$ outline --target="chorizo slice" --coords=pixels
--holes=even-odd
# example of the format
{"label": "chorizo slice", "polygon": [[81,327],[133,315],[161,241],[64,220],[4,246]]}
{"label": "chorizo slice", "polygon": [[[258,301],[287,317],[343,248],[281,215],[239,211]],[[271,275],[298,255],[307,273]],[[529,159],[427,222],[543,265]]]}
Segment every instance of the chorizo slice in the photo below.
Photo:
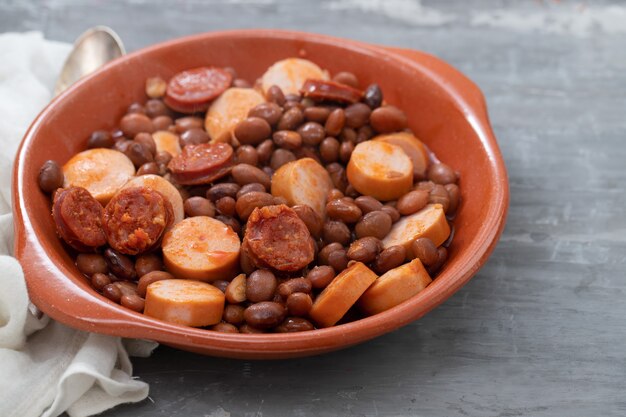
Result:
{"label": "chorizo slice", "polygon": [[172,183],[160,176],[151,174],[134,177],[124,185],[122,189],[136,187],[145,187],[157,191],[170,202],[173,210],[173,219],[172,226],[176,224],[184,219],[184,204],[180,192],[172,184]]}
{"label": "chorizo slice", "polygon": [[265,102],[265,98],[256,90],[249,88],[229,88],[217,99],[212,103],[207,112],[205,120],[205,129],[209,135],[212,141],[221,142],[230,142],[235,128],[237,124],[246,118],[250,110],[259,104]]}
{"label": "chorizo slice", "polygon": [[75,155],[63,166],[64,179],[64,188],[73,187],[80,187],[84,188],[97,200],[104,206],[122,186],[131,178],[135,175],[135,168],[131,160],[123,153],[115,150],[104,148],[94,148],[79,153]]}
{"label": "chorizo slice", "polygon": [[195,145],[188,145],[184,147],[180,155],[176,156],[169,162],[168,166],[175,181],[184,185],[190,185],[207,184],[216,180],[229,174],[234,164],[234,152],[231,144],[215,142]]}
{"label": "chorizo slice", "polygon": [[173,76],[169,81],[167,86],[164,100],[165,104],[174,110],[179,112],[188,114],[205,111],[208,107],[211,101],[224,92],[232,84],[232,74],[222,68],[212,67],[201,67],[180,72]]}
{"label": "chorizo slice", "polygon": [[113,197],[104,209],[103,218],[103,225],[107,240],[111,248],[121,253],[132,255],[143,253],[153,249],[158,245],[165,230],[173,221],[174,216],[171,204],[161,193],[146,187],[134,187],[123,189]]}
{"label": "chorizo slice", "polygon": [[284,94],[298,94],[307,79],[313,79],[328,80],[329,78],[327,71],[322,70],[318,65],[308,60],[297,58],[288,58],[277,62],[267,69],[261,78],[261,88],[266,95],[269,88],[275,85],[281,88]]}
{"label": "chorizo slice", "polygon": [[362,96],[362,92],[361,91],[347,85],[325,80],[313,79],[307,79],[300,91],[304,96],[317,101],[328,101],[352,104],[359,102]]}
{"label": "chorizo slice", "polygon": [[68,245],[81,252],[91,252],[96,248],[106,244],[106,236],[102,226],[102,221],[103,207],[85,188],[77,187],[71,187],[64,189],[59,189],[55,195],[53,204],[52,215],[56,225],[56,229],[58,234]]}
{"label": "chorizo slice", "polygon": [[298,216],[294,210],[283,204],[255,208],[248,220],[244,239],[245,251],[259,267],[269,267],[281,271],[291,272],[300,270],[314,260],[314,242],[306,225]]}

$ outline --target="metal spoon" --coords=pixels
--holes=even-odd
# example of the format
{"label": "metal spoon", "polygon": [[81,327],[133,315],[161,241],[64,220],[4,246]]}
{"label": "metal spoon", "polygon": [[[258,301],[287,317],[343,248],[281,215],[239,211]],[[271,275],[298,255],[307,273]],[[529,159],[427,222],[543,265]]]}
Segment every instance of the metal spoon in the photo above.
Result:
{"label": "metal spoon", "polygon": [[82,77],[96,70],[108,62],[125,54],[125,49],[119,36],[110,28],[106,26],[97,26],[89,29],[82,34],[76,41],[72,50],[66,60],[63,66],[55,87],[55,95],[58,95]]}

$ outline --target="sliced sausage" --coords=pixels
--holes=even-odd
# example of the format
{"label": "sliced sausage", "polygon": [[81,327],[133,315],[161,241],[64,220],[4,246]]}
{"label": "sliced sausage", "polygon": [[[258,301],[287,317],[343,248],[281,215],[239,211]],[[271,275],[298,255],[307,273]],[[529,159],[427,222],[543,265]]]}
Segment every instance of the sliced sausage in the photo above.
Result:
{"label": "sliced sausage", "polygon": [[247,118],[249,111],[257,105],[265,102],[264,98],[260,93],[253,89],[247,88],[229,88],[217,99],[212,103],[207,112],[205,120],[205,129],[208,133],[212,141],[223,142],[230,142],[235,128],[240,122]]}
{"label": "sliced sausage", "polygon": [[450,234],[450,228],[445,216],[446,215],[441,204],[430,204],[416,213],[402,218],[394,224],[391,230],[383,240],[382,243],[384,249],[397,245],[403,245],[407,252],[407,256],[410,260],[416,256],[413,252],[412,244],[416,239],[424,237],[429,238],[437,247],[445,242]]}
{"label": "sliced sausage", "polygon": [[401,147],[381,141],[366,141],[357,145],[351,155],[346,171],[347,177],[351,185],[361,194],[372,196],[379,200],[386,201],[396,199],[409,191],[413,182],[413,164]]}
{"label": "sliced sausage", "polygon": [[133,187],[123,189],[113,197],[104,209],[103,218],[103,226],[109,245],[118,252],[131,255],[147,252],[157,246],[165,230],[173,221],[173,210],[169,201],[157,191],[144,187]]}
{"label": "sliced sausage", "polygon": [[416,258],[409,263],[400,266],[390,270],[376,280],[359,299],[358,305],[362,311],[370,315],[376,314],[389,309],[407,300],[422,291],[432,280],[419,259]]}
{"label": "sliced sausage", "polygon": [[249,217],[244,238],[244,248],[258,267],[269,267],[281,271],[298,271],[314,260],[315,246],[307,227],[294,210],[284,205],[274,205],[255,209]]}
{"label": "sliced sausage", "polygon": [[207,283],[182,279],[162,280],[151,283],[147,288],[145,302],[144,314],[167,322],[194,327],[202,327],[216,324],[220,322],[224,310],[225,296],[219,289]]}
{"label": "sliced sausage", "polygon": [[173,210],[173,221],[170,227],[184,219],[184,206],[182,198],[179,191],[168,181],[162,177],[157,175],[149,174],[147,175],[139,176],[133,178],[124,185],[122,189],[136,187],[145,187],[158,192],[169,201]]}
{"label": "sliced sausage", "polygon": [[181,153],[181,149],[179,136],[171,132],[167,131],[158,131],[154,133],[153,132],[152,137],[155,143],[157,152],[165,151],[169,153],[173,157],[178,155]]}
{"label": "sliced sausage", "polygon": [[131,178],[135,175],[135,168],[131,160],[123,153],[115,150],[104,148],[97,148],[84,151],[75,155],[63,166],[64,182],[64,187],[80,187],[84,188],[97,200],[104,206],[122,186]]}
{"label": "sliced sausage", "polygon": [[172,109],[182,113],[194,113],[204,111],[208,108],[210,102],[224,92],[231,84],[232,80],[232,76],[229,72],[222,68],[210,67],[201,67],[181,72],[173,76],[170,80],[167,86],[164,102]]}
{"label": "sliced sausage", "polygon": [[389,143],[400,147],[407,155],[411,160],[413,167],[414,178],[425,178],[429,163],[429,157],[428,152],[424,144],[416,137],[410,133],[406,132],[391,133],[393,134],[380,135],[372,139]]}
{"label": "sliced sausage", "polygon": [[328,80],[329,76],[327,72],[323,70],[316,64],[308,60],[297,58],[289,58],[277,62],[267,69],[261,78],[261,85],[263,92],[267,95],[268,90],[274,85],[278,86],[284,94],[298,94],[307,79],[313,79]]}
{"label": "sliced sausage", "polygon": [[328,171],[312,158],[303,158],[283,165],[276,171],[272,177],[271,193],[276,197],[284,197],[289,205],[304,204],[310,206],[323,219],[325,219],[326,196],[334,186]]}
{"label": "sliced sausage", "polygon": [[168,166],[175,181],[181,184],[188,185],[207,184],[216,180],[229,174],[234,162],[234,152],[232,146],[226,143],[206,143],[202,144],[185,146],[181,154],[175,157],[169,162]]}
{"label": "sliced sausage", "polygon": [[162,242],[162,247],[164,262],[167,270],[178,278],[205,281],[212,281],[222,279],[228,280],[234,276],[239,262],[240,241],[238,235],[229,227],[220,221],[206,216],[197,216],[187,218],[170,229],[165,235]]}
{"label": "sliced sausage", "polygon": [[319,327],[329,327],[335,325],[348,311],[356,302],[367,289],[376,280],[377,275],[364,264],[360,262],[356,262],[336,276],[333,280],[318,296],[309,312],[309,316],[315,321]]}
{"label": "sliced sausage", "polygon": [[362,92],[361,91],[349,86],[330,81],[307,79],[300,91],[304,96],[317,101],[328,101],[353,104],[359,102],[362,96]]}
{"label": "sliced sausage", "polygon": [[55,194],[52,213],[58,235],[69,245],[75,249],[82,252],[90,252],[94,249],[106,243],[106,237],[102,227],[102,216],[103,210],[102,206],[86,189],[79,187],[69,187],[71,188],[61,189]]}

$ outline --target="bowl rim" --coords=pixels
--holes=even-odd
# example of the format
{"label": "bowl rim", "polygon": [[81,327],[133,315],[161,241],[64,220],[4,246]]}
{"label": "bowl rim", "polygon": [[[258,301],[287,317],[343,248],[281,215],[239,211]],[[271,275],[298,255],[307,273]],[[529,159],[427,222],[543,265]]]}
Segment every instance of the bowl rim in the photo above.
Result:
{"label": "bowl rim", "polygon": [[[56,320],[79,329],[120,336],[153,339],[159,342],[215,355],[242,357],[269,357],[302,356],[343,348],[385,334],[420,318],[448,298],[469,281],[492,253],[505,226],[509,200],[508,180],[505,165],[489,121],[484,97],[476,85],[464,75],[443,61],[424,52],[376,45],[312,33],[266,29],[250,29],[201,33],[167,41],[144,48],[117,59],[94,73],[83,78],[49,103],[34,120],[21,142],[13,170],[12,187],[15,239],[14,245],[15,255],[22,264],[30,296],[42,310]],[[383,56],[425,74],[446,94],[452,98],[451,102],[463,115],[473,129],[487,154],[495,184],[485,221],[459,257],[459,273],[452,276],[445,271],[424,290],[392,309],[352,322],[307,332],[284,334],[231,334],[214,332],[167,323],[126,309],[96,294],[83,294],[83,299],[94,303],[95,310],[89,309],[81,317],[70,316],[63,311],[63,305],[77,301],[50,302],[40,290],[41,279],[34,276],[37,268],[43,268],[57,280],[71,282],[66,268],[54,262],[37,238],[29,217],[28,196],[24,194],[24,159],[39,127],[60,102],[70,98],[74,92],[112,67],[121,65],[142,55],[194,41],[215,39],[224,37],[237,39],[256,38],[304,41],[348,49],[364,55]],[[92,313],[96,310],[110,312],[113,318],[102,318]],[[75,289],[86,293],[72,283]]]}

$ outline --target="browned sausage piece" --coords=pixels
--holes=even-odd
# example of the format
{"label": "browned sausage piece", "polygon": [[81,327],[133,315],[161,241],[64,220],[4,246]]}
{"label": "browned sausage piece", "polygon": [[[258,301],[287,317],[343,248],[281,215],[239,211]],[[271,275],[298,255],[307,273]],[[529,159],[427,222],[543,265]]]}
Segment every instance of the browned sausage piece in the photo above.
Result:
{"label": "browned sausage piece", "polygon": [[270,267],[280,271],[298,271],[314,260],[314,242],[305,224],[298,216],[294,210],[285,205],[273,205],[255,209],[249,217],[244,238],[244,250],[259,267]]}
{"label": "browned sausage piece", "polygon": [[314,100],[339,102],[352,104],[358,102],[361,98],[362,92],[349,86],[331,81],[312,79],[307,79],[301,89],[303,95]]}
{"label": "browned sausage piece", "polygon": [[221,68],[211,67],[201,67],[178,73],[171,78],[167,86],[166,95],[164,101],[170,108],[183,113],[192,113],[204,111],[208,108],[209,103],[227,89],[230,85],[232,81],[232,75],[227,71]]}
{"label": "browned sausage piece", "polygon": [[55,194],[52,213],[54,219],[56,224],[57,233],[66,243],[75,249],[82,252],[89,252],[98,247],[106,244],[106,237],[102,227],[102,215],[103,209],[101,205],[85,188],[79,187],[69,187],[71,188],[61,189]]}
{"label": "browned sausage piece", "polygon": [[230,144],[218,142],[193,145],[188,145],[184,147],[180,155],[174,157],[168,165],[174,180],[181,184],[187,185],[208,184],[230,173],[233,165],[234,157],[233,147]]}
{"label": "browned sausage piece", "polygon": [[160,192],[144,187],[133,187],[122,190],[113,197],[104,209],[103,224],[107,240],[110,246],[117,251],[129,255],[134,255],[151,250],[158,244],[165,230],[174,221],[174,214],[171,204]]}

